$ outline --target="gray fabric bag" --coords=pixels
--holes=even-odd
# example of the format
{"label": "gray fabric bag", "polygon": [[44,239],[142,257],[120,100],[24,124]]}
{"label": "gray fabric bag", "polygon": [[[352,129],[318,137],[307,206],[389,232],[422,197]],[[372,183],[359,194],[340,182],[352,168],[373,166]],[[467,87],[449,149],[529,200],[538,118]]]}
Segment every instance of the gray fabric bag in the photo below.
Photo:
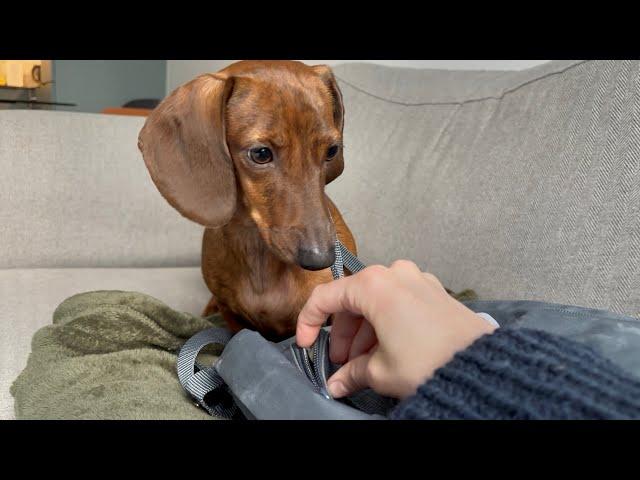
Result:
{"label": "gray fabric bag", "polygon": [[[201,332],[184,344],[179,356],[179,376],[184,387],[210,414],[234,418],[293,420],[297,419],[364,420],[383,419],[397,403],[368,389],[341,402],[330,398],[326,390],[326,381],[337,367],[328,361],[328,341],[330,328],[323,329],[308,357],[303,356],[303,350],[296,346],[294,337],[278,343],[269,342],[256,332],[243,330],[234,336],[222,329],[212,329]],[[619,365],[633,375],[640,376],[640,324],[632,318],[606,311],[533,301],[473,301],[464,303],[472,310],[486,312],[503,327],[537,329],[563,336],[587,345]],[[198,350],[211,343],[226,344],[225,350],[213,366],[206,368],[195,362]],[[304,366],[307,358],[309,369]]]}
{"label": "gray fabric bag", "polygon": [[[178,375],[182,384],[198,403],[211,414],[229,418],[243,418],[263,420],[363,420],[384,419],[397,402],[392,399],[383,397],[369,389],[340,401],[331,399],[326,388],[326,381],[338,367],[329,361],[329,327],[324,327],[310,352],[297,347],[293,337],[278,343],[269,342],[256,332],[244,329],[234,336],[224,329],[210,329],[199,333],[184,344],[178,357]],[[464,303],[472,310],[486,312],[503,327],[536,329],[563,336],[587,345],[619,365],[633,375],[640,376],[640,326],[633,318],[605,311],[572,306],[530,301],[472,301]],[[196,362],[197,353],[211,342],[226,345],[221,356],[213,366],[206,368]]]}
{"label": "gray fabric bag", "polygon": [[[244,329],[232,337],[223,329],[205,330],[188,341],[180,352],[179,359],[189,359],[179,376],[186,389],[211,414],[232,418],[244,418],[266,420],[362,420],[384,419],[396,403],[393,399],[379,396],[371,390],[366,390],[343,401],[332,400],[326,391],[326,380],[337,368],[328,361],[328,346],[329,328],[324,328],[311,351],[310,360],[312,373],[305,373],[303,351],[296,346],[294,337],[278,343],[269,342],[256,332]],[[473,310],[487,312],[503,327],[537,329],[563,336],[587,345],[636,376],[640,376],[640,325],[632,318],[605,311],[572,306],[530,301],[473,301],[464,303]],[[198,350],[209,343],[226,343],[226,347],[215,365],[205,369],[194,361]],[[202,381],[189,383],[190,371],[199,371]],[[207,397],[211,391],[215,391],[215,395]]]}
{"label": "gray fabric bag", "polygon": [[[383,419],[396,403],[393,399],[383,397],[368,389],[344,400],[333,400],[328,391],[326,381],[338,367],[329,361],[329,327],[324,327],[310,350],[297,347],[294,337],[278,343],[269,342],[258,333],[244,329],[234,336],[225,329],[215,328],[200,332],[185,343],[178,356],[178,376],[182,385],[197,402],[211,414],[227,418],[276,419]],[[607,311],[532,301],[470,301],[464,303],[472,310],[498,326],[538,329],[564,336],[588,345],[635,375],[640,371],[640,325],[635,319]],[[363,269],[365,265],[336,240],[336,260],[332,268],[334,278],[343,277],[345,268],[354,274]],[[198,353],[206,346],[213,343],[225,346],[224,351],[213,366],[205,367],[197,363]]]}
{"label": "gray fabric bag", "polygon": [[[396,402],[367,389],[344,400],[332,400],[326,388],[326,381],[337,367],[328,360],[328,346],[329,328],[324,328],[310,352],[296,346],[294,337],[275,344],[265,339],[259,333],[245,329],[233,336],[224,329],[215,328],[200,332],[184,344],[178,356],[178,375],[183,386],[201,407],[205,409],[212,415],[230,419],[290,420],[297,419],[317,420],[322,419],[358,420],[383,419]],[[224,351],[213,366],[205,367],[196,362],[197,353],[203,348],[213,343],[225,345]]]}

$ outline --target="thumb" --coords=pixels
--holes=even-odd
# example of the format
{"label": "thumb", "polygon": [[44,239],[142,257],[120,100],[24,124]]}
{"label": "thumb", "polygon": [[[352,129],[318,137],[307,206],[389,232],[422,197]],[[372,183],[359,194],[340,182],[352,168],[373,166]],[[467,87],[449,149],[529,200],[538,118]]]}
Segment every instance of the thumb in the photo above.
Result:
{"label": "thumb", "polygon": [[358,356],[349,361],[335,372],[327,381],[327,385],[329,392],[333,398],[339,398],[348,396],[369,387],[369,365],[373,352]]}

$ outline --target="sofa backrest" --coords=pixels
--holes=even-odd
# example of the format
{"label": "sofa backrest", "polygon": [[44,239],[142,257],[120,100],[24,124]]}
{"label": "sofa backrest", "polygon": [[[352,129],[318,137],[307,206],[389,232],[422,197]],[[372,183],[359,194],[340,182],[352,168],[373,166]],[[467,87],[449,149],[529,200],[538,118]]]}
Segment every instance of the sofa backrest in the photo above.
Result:
{"label": "sofa backrest", "polygon": [[[364,262],[387,264],[397,258],[409,258],[440,277],[453,290],[472,288],[484,299],[530,299],[575,304],[634,315],[640,314],[640,147],[640,61],[560,61],[519,72],[471,72],[403,69],[364,64],[345,64],[334,68],[345,102],[345,173],[327,188],[355,235]],[[145,118],[59,112],[0,110],[0,267],[180,266],[199,265],[202,228],[180,216],[160,195],[150,179],[137,148],[137,136]]]}
{"label": "sofa backrest", "polygon": [[345,101],[345,173],[327,188],[355,235],[362,260],[387,264],[397,258],[409,258],[440,277],[447,287],[457,290],[472,288],[484,299],[530,299],[581,305],[639,316],[640,305],[640,63],[636,61],[557,61],[521,72],[459,72],[401,69],[365,64],[340,65],[334,68]]}
{"label": "sofa backrest", "polygon": [[0,268],[71,267],[103,267],[180,266],[199,265],[202,228],[179,215],[161,196],[151,180],[137,146],[137,136],[145,118],[81,113],[28,110],[7,110],[0,113]]}

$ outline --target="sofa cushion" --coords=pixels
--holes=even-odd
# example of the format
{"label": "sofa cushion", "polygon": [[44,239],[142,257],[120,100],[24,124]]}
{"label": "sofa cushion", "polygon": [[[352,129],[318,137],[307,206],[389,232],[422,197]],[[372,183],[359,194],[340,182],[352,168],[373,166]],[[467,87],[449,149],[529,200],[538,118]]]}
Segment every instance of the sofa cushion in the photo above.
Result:
{"label": "sofa cushion", "polygon": [[327,188],[354,233],[362,259],[368,263],[388,263],[398,258],[408,258],[436,274],[453,291],[472,287],[482,299],[513,299],[536,300],[605,309],[638,317],[640,313],[640,193],[640,61],[558,61],[520,72],[472,72],[399,69],[367,64],[339,65],[334,70],[343,94],[345,106],[345,173]]}
{"label": "sofa cushion", "polygon": [[82,292],[97,290],[113,290],[138,291],[156,297],[174,309],[199,315],[210,298],[199,268],[99,269],[71,269],[12,269],[0,270],[0,365],[0,419],[13,418],[13,400],[9,392],[10,385],[27,363],[32,335],[40,328],[51,323],[54,310],[66,298]]}

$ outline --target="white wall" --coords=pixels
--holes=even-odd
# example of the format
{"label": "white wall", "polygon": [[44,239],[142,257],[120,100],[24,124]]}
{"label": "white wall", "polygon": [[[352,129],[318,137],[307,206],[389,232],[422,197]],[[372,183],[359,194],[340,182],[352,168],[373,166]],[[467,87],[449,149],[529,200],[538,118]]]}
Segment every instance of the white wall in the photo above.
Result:
{"label": "white wall", "polygon": [[[368,62],[391,66],[418,68],[430,68],[454,70],[521,70],[547,62],[547,60],[301,60],[308,64],[322,64],[335,65],[350,62]],[[201,74],[218,71],[236,60],[167,60],[167,93],[197,76]]]}

